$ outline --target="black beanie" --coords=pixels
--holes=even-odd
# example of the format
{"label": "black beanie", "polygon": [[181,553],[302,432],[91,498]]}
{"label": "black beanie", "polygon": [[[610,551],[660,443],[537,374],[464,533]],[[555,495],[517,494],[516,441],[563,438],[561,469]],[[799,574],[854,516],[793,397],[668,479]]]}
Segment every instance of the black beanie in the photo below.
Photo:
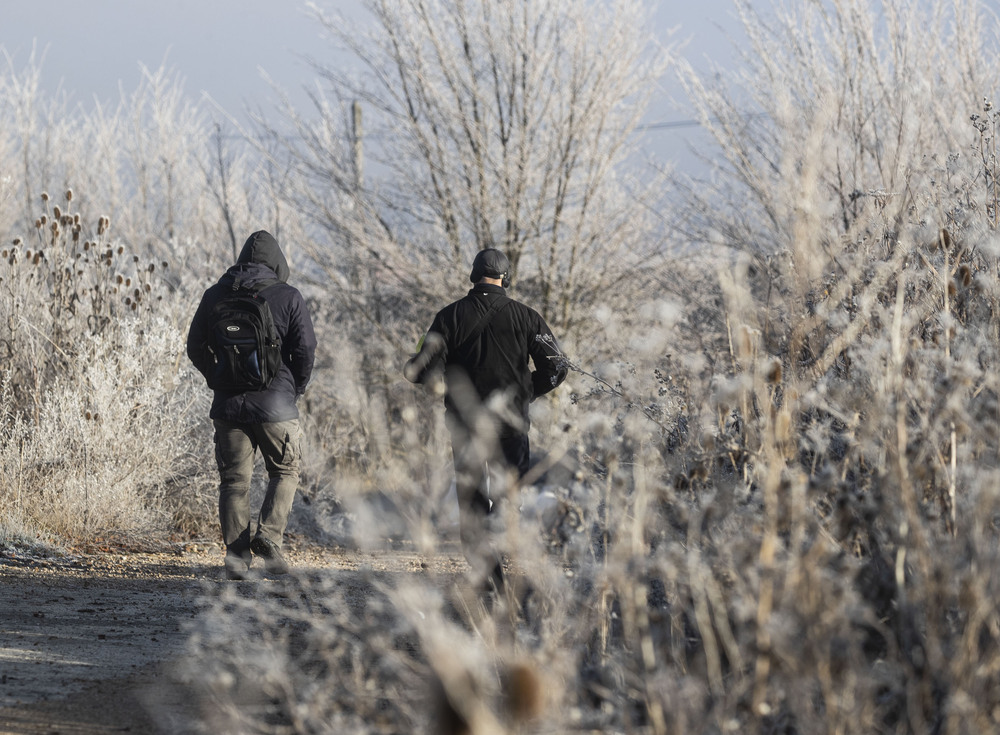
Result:
{"label": "black beanie", "polygon": [[475,257],[470,275],[470,281],[475,284],[479,282],[483,277],[500,278],[509,272],[510,264],[507,256],[496,248],[487,248],[479,252]]}

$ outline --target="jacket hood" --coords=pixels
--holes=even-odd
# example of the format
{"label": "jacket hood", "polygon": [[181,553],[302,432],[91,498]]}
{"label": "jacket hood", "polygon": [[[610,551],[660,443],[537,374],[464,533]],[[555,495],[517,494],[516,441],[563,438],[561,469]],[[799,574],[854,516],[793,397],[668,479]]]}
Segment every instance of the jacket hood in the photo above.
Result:
{"label": "jacket hood", "polygon": [[250,235],[243,247],[237,260],[237,264],[244,264],[255,263],[265,265],[273,271],[281,282],[287,282],[290,274],[289,266],[285,257],[280,248],[276,239],[268,232],[261,230]]}

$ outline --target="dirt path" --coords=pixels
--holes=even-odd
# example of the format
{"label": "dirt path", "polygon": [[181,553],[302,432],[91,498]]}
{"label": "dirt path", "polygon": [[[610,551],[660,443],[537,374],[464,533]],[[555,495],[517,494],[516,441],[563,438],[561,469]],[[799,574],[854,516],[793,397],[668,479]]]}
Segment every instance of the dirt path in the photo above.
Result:
{"label": "dirt path", "polygon": [[[174,688],[157,685],[166,682],[165,666],[183,650],[185,622],[196,616],[198,596],[209,586],[224,584],[280,585],[280,580],[265,579],[236,583],[223,580],[220,550],[194,546],[172,553],[107,553],[54,561],[0,555],[0,735],[86,735],[119,732],[142,733],[176,733],[171,723],[182,722],[186,702]],[[441,572],[458,571],[463,564],[457,556],[445,555],[428,561],[408,552],[360,553],[292,546],[289,555],[296,571],[353,571],[363,564],[392,574],[425,568],[429,561]]]}

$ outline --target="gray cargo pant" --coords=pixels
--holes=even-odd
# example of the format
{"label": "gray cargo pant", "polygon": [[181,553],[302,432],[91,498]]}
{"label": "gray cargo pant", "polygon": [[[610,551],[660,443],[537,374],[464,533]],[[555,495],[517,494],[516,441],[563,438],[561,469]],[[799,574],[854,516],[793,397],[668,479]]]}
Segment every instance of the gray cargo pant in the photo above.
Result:
{"label": "gray cargo pant", "polygon": [[251,535],[250,487],[256,450],[260,450],[269,478],[255,533],[268,539],[280,547],[299,479],[301,432],[298,419],[289,421],[257,424],[237,423],[215,420],[215,451],[220,477],[219,513],[222,532],[228,555],[237,555],[249,560]]}

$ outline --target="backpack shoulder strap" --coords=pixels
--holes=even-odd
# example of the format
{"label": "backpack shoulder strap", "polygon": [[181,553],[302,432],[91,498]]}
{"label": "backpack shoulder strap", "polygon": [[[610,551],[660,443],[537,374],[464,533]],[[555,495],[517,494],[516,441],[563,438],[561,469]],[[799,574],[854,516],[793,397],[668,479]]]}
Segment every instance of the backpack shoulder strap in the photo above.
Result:
{"label": "backpack shoulder strap", "polygon": [[232,291],[237,292],[241,290],[248,292],[252,295],[255,296],[267,288],[281,282],[278,278],[266,279],[252,283],[248,285],[244,285],[242,278],[235,278],[231,287]]}
{"label": "backpack shoulder strap", "polygon": [[455,350],[456,353],[461,353],[471,344],[477,339],[496,314],[512,301],[508,296],[499,296],[482,316],[465,339]]}

